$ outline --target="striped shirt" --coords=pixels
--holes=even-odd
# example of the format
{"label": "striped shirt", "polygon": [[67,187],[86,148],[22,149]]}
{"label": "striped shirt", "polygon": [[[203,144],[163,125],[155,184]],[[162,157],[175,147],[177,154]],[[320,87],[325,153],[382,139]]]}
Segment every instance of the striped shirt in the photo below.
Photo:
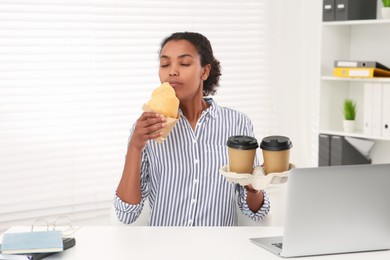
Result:
{"label": "striped shirt", "polygon": [[255,213],[250,210],[246,202],[247,191],[241,185],[229,183],[219,172],[220,167],[228,164],[228,157],[226,144],[228,137],[235,135],[243,135],[254,136],[252,123],[247,116],[235,110],[218,106],[212,98],[205,98],[210,105],[208,109],[204,110],[194,130],[180,110],[180,118],[164,143],[160,144],[152,140],[147,142],[142,154],[141,165],[141,187],[142,199],[140,204],[134,205],[123,202],[116,194],[114,201],[115,208],[119,220],[128,224],[134,222],[140,214],[147,196],[150,204],[149,226],[237,226],[237,204],[242,213],[256,221],[261,219],[269,212],[269,199],[264,191],[264,205]]}

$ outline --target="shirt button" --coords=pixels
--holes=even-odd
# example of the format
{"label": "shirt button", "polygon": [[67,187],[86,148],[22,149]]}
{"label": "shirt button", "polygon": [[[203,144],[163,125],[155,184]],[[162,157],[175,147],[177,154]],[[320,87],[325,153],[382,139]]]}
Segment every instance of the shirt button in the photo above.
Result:
{"label": "shirt button", "polygon": [[194,183],[197,184],[198,183],[198,179],[194,179]]}
{"label": "shirt button", "polygon": [[194,163],[197,164],[199,163],[199,160],[197,159],[195,159]]}
{"label": "shirt button", "polygon": [[192,204],[196,203],[196,201],[197,200],[193,199],[191,201]]}

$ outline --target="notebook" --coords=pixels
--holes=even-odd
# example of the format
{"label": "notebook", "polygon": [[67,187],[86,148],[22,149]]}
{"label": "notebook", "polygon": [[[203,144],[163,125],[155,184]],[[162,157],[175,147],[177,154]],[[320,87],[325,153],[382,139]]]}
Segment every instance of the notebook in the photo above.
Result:
{"label": "notebook", "polygon": [[[22,260],[20,259],[29,260],[39,260],[45,258],[49,256],[58,253],[56,252],[48,252],[46,253],[39,253],[19,254],[15,254],[11,255],[3,254],[0,253],[0,259],[13,260]],[[74,237],[62,237],[63,245],[63,250],[66,250],[70,248],[75,246],[76,242],[76,241]],[[1,250],[1,246],[0,244],[0,248]]]}
{"label": "notebook", "polygon": [[54,252],[58,252],[63,251],[63,246],[62,235],[60,231],[38,231],[36,232],[30,232],[8,233],[4,233],[3,236],[1,251],[2,254],[12,254],[37,253]]}
{"label": "notebook", "polygon": [[344,253],[390,249],[390,164],[379,164],[375,165],[363,165],[335,166],[311,168],[295,168],[290,172],[287,186],[285,220],[283,237],[265,237],[251,238],[250,241],[280,256],[286,257],[318,255]]}

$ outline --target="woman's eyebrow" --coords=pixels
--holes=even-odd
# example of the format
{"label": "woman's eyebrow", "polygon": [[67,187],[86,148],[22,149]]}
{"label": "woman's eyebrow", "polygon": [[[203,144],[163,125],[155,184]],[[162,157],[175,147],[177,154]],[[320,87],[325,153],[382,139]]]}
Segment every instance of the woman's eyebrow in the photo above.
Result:
{"label": "woman's eyebrow", "polygon": [[179,58],[192,57],[190,58],[194,57],[190,54],[181,54],[183,55],[179,55]]}
{"label": "woman's eyebrow", "polygon": [[[190,58],[194,57],[190,54],[181,54],[183,55],[179,55],[178,58],[179,58],[192,57]],[[160,59],[170,59],[170,57],[166,55],[162,55],[161,54]]]}

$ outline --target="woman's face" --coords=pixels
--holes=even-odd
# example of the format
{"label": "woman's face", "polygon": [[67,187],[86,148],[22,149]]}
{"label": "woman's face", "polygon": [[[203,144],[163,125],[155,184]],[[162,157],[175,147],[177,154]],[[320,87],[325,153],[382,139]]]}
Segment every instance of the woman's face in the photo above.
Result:
{"label": "woman's face", "polygon": [[175,90],[176,95],[181,102],[192,100],[198,95],[203,96],[203,80],[207,79],[209,71],[209,66],[202,67],[200,61],[200,56],[194,46],[188,40],[171,40],[165,44],[160,53],[160,58],[159,77],[161,82],[169,82]]}

